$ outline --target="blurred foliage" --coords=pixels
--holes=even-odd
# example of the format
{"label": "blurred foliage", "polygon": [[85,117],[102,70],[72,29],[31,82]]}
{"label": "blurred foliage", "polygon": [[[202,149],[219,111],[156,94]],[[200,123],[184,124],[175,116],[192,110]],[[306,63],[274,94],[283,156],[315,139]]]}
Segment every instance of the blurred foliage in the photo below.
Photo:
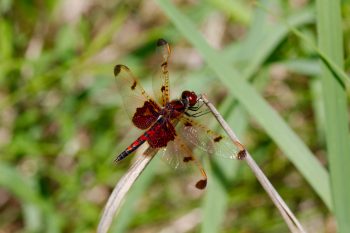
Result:
{"label": "blurred foliage", "polygon": [[[114,156],[119,153],[138,136],[139,132],[134,129],[124,111],[114,83],[113,68],[116,63],[127,64],[140,79],[147,90],[151,89],[151,78],[159,64],[154,44],[158,38],[166,38],[172,45],[171,71],[173,98],[184,88],[208,93],[215,102],[224,107],[229,91],[206,66],[201,57],[179,34],[158,5],[151,1],[104,1],[90,0],[62,1],[54,0],[42,1],[0,0],[0,228],[0,232],[95,232],[102,209],[114,185],[129,166],[131,158],[116,167],[113,163]],[[287,34],[275,47],[254,73],[254,85],[270,103],[284,118],[322,163],[326,162],[325,153],[323,119],[317,76],[320,70],[314,51],[293,34]],[[188,232],[201,232],[201,222],[198,210],[207,205],[203,199],[210,200],[215,207],[215,199],[205,198],[206,191],[200,192],[192,188],[196,173],[189,170],[175,171],[156,159],[133,189],[113,228],[115,232],[159,232],[163,229],[171,230],[177,219],[191,213],[186,223],[190,225]],[[240,133],[244,142],[285,200],[311,232],[334,232],[334,219],[317,195],[256,122],[246,114],[241,114],[237,119],[244,119]],[[226,175],[226,181],[214,179],[227,192],[226,211],[220,216],[221,222],[217,232],[287,232],[286,227],[277,211],[248,168],[226,161],[235,170]],[[259,25],[252,25],[257,6],[251,1],[208,1],[176,1],[177,7],[195,22],[198,28],[213,47],[223,49],[222,56],[231,57],[245,44],[248,30]],[[313,1],[271,1],[271,23],[302,11],[313,12]],[[349,35],[349,3],[343,2],[345,42]],[[315,41],[315,25],[311,22],[299,28],[310,40]],[[246,62],[243,53],[241,59],[230,59],[239,70],[239,64]],[[205,167],[215,174],[215,162],[210,165],[204,156]],[[256,43],[259,47],[259,35],[255,35]],[[349,45],[345,43],[345,53],[349,52]]]}

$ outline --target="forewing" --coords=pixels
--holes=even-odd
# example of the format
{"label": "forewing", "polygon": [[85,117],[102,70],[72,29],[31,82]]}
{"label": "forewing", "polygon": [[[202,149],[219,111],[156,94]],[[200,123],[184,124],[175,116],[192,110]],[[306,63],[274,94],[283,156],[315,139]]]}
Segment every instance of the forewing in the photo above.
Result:
{"label": "forewing", "polygon": [[168,102],[169,102],[170,97],[169,80],[168,61],[171,52],[169,44],[163,39],[159,39],[157,43],[157,49],[160,54],[162,58],[161,64],[160,65],[160,69],[157,73],[157,74],[153,76],[153,90],[157,101],[163,106]]}
{"label": "forewing", "polygon": [[131,72],[129,68],[123,65],[116,65],[114,69],[114,73],[116,77],[117,87],[119,92],[122,97],[124,105],[128,115],[136,126],[141,129],[146,129],[150,127],[157,119],[159,115],[160,108],[156,102],[147,94],[140,84],[138,80]]}
{"label": "forewing", "polygon": [[235,159],[239,157],[239,152],[244,150],[243,146],[238,143],[231,140],[226,136],[215,132],[207,128],[207,127],[191,118],[183,116],[181,119],[176,129],[179,135],[183,136],[182,137],[193,145],[210,154],[215,155],[226,158]]}

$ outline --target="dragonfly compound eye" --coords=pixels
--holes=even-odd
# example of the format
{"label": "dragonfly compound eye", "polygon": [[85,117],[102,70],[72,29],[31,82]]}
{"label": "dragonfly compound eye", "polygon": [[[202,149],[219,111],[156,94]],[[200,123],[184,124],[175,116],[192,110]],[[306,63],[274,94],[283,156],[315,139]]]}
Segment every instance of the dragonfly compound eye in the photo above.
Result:
{"label": "dragonfly compound eye", "polygon": [[182,99],[187,99],[189,104],[189,106],[194,106],[197,102],[197,95],[193,92],[187,91],[183,91],[182,96],[181,95]]}

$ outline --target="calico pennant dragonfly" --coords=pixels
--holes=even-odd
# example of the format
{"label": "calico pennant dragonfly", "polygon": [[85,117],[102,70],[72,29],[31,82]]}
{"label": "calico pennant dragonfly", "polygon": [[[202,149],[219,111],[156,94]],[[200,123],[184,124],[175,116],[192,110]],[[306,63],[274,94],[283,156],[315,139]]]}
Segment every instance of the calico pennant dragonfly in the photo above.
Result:
{"label": "calico pennant dragonfly", "polygon": [[204,125],[196,121],[196,118],[208,112],[203,109],[204,105],[200,98],[193,92],[187,90],[182,92],[181,97],[170,101],[168,61],[171,53],[169,44],[163,39],[159,39],[156,44],[162,55],[163,60],[160,66],[160,75],[154,77],[153,83],[160,84],[158,88],[153,85],[156,99],[151,98],[141,86],[137,78],[133,75],[128,67],[124,65],[116,65],[114,71],[119,92],[120,92],[126,109],[131,119],[134,126],[144,131],[136,140],[121,153],[117,157],[115,161],[118,162],[124,159],[142,145],[143,143],[148,142],[149,146],[159,150],[164,158],[176,167],[183,164],[193,164],[198,167],[202,177],[195,185],[198,189],[204,189],[207,184],[207,177],[203,168],[200,163],[193,154],[193,145],[211,154],[215,154],[227,158],[236,158],[243,147],[238,146],[234,144],[225,136],[217,133],[209,129]]}

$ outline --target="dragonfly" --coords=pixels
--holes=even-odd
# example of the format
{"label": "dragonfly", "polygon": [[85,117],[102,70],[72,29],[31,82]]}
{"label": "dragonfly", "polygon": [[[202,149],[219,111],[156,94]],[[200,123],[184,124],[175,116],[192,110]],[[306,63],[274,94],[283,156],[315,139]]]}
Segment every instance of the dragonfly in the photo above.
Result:
{"label": "dragonfly", "polygon": [[194,154],[193,149],[197,147],[205,152],[227,158],[239,158],[239,154],[244,148],[242,145],[235,143],[227,137],[216,132],[210,129],[204,124],[196,120],[208,112],[200,98],[195,92],[187,90],[183,91],[180,97],[172,100],[170,99],[169,76],[168,64],[171,53],[171,49],[167,41],[161,38],[157,42],[157,47],[161,54],[162,62],[159,68],[159,75],[153,76],[153,89],[155,98],[152,98],[142,87],[138,79],[127,66],[119,64],[114,67],[114,74],[116,78],[117,86],[120,93],[126,110],[132,121],[133,125],[144,132],[116,157],[115,162],[119,162],[131,154],[143,144],[147,142],[151,148],[157,149],[163,158],[176,168],[183,165],[192,164],[196,166],[200,172],[201,178],[196,182],[195,187],[199,189],[204,189],[207,185],[207,175],[201,164]]}

